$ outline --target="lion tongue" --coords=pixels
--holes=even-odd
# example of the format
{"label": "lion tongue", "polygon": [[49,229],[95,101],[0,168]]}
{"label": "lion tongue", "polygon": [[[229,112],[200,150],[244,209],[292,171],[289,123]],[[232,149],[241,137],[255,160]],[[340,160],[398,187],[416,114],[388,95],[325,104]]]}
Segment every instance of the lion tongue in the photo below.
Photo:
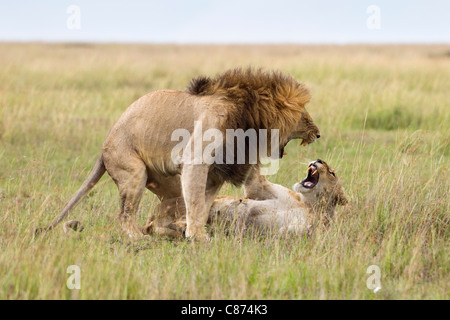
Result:
{"label": "lion tongue", "polygon": [[306,187],[307,186],[309,187],[313,186],[313,183],[309,181],[308,181],[304,183]]}

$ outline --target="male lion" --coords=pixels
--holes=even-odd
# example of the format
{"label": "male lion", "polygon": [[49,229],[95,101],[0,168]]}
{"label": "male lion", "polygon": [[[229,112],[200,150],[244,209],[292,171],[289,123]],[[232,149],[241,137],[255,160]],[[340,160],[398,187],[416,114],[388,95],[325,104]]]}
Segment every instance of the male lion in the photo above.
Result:
{"label": "male lion", "polygon": [[[234,232],[240,232],[250,229],[260,232],[269,231],[276,231],[282,234],[302,234],[310,230],[317,220],[325,218],[325,221],[333,217],[337,205],[344,205],[348,202],[340,181],[333,170],[323,161],[319,159],[309,164],[306,178],[293,186],[294,192],[280,185],[271,183],[262,176],[259,181],[254,181],[255,184],[264,184],[265,189],[270,191],[272,195],[269,199],[264,200],[242,199],[226,196],[217,198],[213,203],[209,213],[208,223],[220,223],[234,227]],[[186,212],[183,198],[176,198],[162,201],[156,208],[155,215],[151,217],[143,228],[143,232],[147,234],[153,233],[175,237],[181,237],[186,228]]]}
{"label": "male lion", "polygon": [[[120,196],[120,210],[119,219],[125,232],[132,238],[141,236],[142,232],[136,225],[134,216],[145,187],[155,193],[161,200],[183,196],[186,206],[187,224],[186,237],[206,238],[205,226],[212,202],[223,183],[228,182],[238,186],[247,180],[252,167],[258,166],[247,161],[242,164],[235,163],[213,164],[202,162],[198,164],[186,155],[186,150],[197,148],[194,137],[201,136],[207,129],[217,129],[224,133],[228,129],[241,130],[278,129],[281,151],[290,139],[303,139],[302,145],[310,143],[320,136],[319,130],[305,109],[305,105],[310,99],[310,94],[306,87],[291,76],[276,72],[234,69],[212,78],[200,77],[192,80],[186,92],[170,90],[161,90],[149,93],[136,101],[125,111],[111,130],[103,145],[103,150],[92,171],[80,188],[47,230],[54,228],[94,186],[106,171],[116,183]],[[171,138],[175,129],[185,129],[192,137],[175,161],[172,152],[178,143]],[[245,148],[247,152],[259,148],[247,142]],[[229,142],[221,141],[223,147]],[[253,175],[251,179],[258,178]]]}

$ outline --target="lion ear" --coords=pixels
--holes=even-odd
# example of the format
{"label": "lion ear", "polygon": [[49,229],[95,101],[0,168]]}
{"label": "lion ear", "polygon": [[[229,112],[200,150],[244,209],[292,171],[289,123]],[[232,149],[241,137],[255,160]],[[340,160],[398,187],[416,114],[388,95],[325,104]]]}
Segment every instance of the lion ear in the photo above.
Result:
{"label": "lion ear", "polygon": [[340,190],[335,196],[334,201],[333,200],[334,205],[340,205],[342,206],[346,205],[349,201],[344,192],[345,191]]}
{"label": "lion ear", "polygon": [[348,204],[349,200],[348,199],[345,195],[341,195],[340,197],[339,195],[339,199],[338,204],[342,206],[346,206],[344,205]]}

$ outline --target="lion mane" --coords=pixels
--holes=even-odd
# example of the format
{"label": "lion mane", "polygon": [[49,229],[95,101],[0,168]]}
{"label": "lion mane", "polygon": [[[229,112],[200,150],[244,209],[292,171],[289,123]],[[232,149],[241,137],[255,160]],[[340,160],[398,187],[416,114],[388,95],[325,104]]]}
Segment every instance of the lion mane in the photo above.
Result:
{"label": "lion mane", "polygon": [[251,68],[245,69],[238,68],[227,71],[212,78],[202,76],[192,79],[186,91],[191,94],[201,96],[216,96],[228,103],[228,119],[227,128],[234,129],[280,129],[280,140],[291,132],[300,118],[304,109],[304,105],[310,101],[311,96],[308,88],[291,76],[277,71],[265,71],[261,69],[254,70]]}
{"label": "lion mane", "polygon": [[[258,134],[260,129],[267,129],[268,137],[267,145],[270,149],[270,135],[271,129],[279,129],[279,145],[283,147],[288,141],[289,135],[293,130],[305,111],[304,105],[310,101],[311,96],[307,87],[291,76],[277,71],[265,71],[261,69],[255,70],[251,68],[244,69],[238,68],[227,71],[212,78],[203,76],[192,79],[186,90],[190,94],[198,96],[210,96],[222,101],[226,107],[226,118],[223,124],[223,128],[236,130],[241,129],[246,130],[254,128]],[[248,164],[237,164],[235,160],[233,164],[215,164],[222,179],[238,186],[244,182],[250,168]],[[245,153],[248,157],[250,147],[247,143]]]}

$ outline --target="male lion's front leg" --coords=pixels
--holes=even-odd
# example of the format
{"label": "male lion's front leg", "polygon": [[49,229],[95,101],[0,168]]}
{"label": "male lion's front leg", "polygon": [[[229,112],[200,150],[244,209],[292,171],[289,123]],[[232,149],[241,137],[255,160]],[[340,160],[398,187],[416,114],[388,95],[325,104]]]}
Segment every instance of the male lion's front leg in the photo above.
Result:
{"label": "male lion's front leg", "polygon": [[207,207],[206,198],[206,188],[209,169],[210,165],[202,164],[184,164],[181,176],[181,180],[186,209],[186,220],[187,224],[186,231],[186,237],[191,237],[197,239],[206,239],[207,237],[205,227],[208,217],[211,204],[208,203],[209,207]]}

